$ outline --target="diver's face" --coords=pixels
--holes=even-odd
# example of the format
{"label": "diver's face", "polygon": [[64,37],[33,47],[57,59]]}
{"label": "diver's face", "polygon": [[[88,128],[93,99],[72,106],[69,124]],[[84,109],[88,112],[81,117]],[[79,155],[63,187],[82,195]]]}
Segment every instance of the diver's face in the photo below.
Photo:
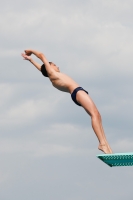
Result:
{"label": "diver's face", "polygon": [[54,63],[50,62],[51,67],[57,72],[60,72],[59,67],[57,67]]}

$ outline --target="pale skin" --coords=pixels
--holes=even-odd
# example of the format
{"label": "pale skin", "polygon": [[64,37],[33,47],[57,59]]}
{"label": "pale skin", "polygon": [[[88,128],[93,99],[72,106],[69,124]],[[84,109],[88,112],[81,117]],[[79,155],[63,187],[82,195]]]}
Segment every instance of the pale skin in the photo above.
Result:
{"label": "pale skin", "polygon": [[[44,63],[46,70],[48,74],[48,77],[54,87],[64,92],[67,92],[71,94],[74,90],[76,88],[80,86],[72,79],[68,76],[60,72],[59,67],[57,67],[53,62],[49,63],[44,54],[38,51],[29,49],[31,50],[25,50],[25,53],[22,53],[22,55],[24,59],[30,61],[40,72],[41,70],[41,65],[36,62],[32,59],[31,54],[33,54],[37,57]],[[81,104],[81,105],[89,115],[91,117],[91,121],[92,127],[97,137],[99,142],[98,149],[102,151],[106,154],[110,154],[113,152],[112,151],[107,141],[102,124],[102,121],[101,116],[96,106],[90,97],[87,93],[81,90],[79,90],[76,95],[76,99],[79,104]]]}

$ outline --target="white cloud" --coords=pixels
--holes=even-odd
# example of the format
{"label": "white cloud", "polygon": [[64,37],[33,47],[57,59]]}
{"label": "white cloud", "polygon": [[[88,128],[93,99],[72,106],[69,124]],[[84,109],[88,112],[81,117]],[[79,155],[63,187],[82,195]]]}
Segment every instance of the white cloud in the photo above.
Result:
{"label": "white cloud", "polygon": [[[57,102],[55,101],[51,104],[52,103],[44,99],[40,100],[27,100],[23,102],[20,104],[13,106],[1,114],[0,113],[1,121],[1,126],[3,126],[22,125],[28,123],[32,123],[33,121],[34,120],[43,115],[47,116],[52,115],[52,112],[54,112],[55,106]],[[50,108],[52,109],[49,109]]]}
{"label": "white cloud", "polygon": [[1,186],[7,182],[11,179],[11,176],[10,172],[4,170],[0,170],[0,184]]}
{"label": "white cloud", "polygon": [[83,156],[90,155],[93,151],[97,149],[97,147],[91,147],[91,142],[89,145],[89,138],[92,142],[93,140],[93,136],[95,137],[90,129],[86,128],[82,129],[82,128],[67,124],[62,125],[58,124],[55,124],[48,128],[49,129],[39,130],[34,131],[28,136],[23,136],[23,135],[13,139],[9,138],[1,138],[0,143],[0,149],[1,155],[15,154],[19,154],[21,153],[25,154],[26,157],[37,157],[60,156]]}
{"label": "white cloud", "polygon": [[133,149],[133,141],[129,139],[123,139],[125,140],[121,139],[122,140],[119,139],[118,141],[113,144],[113,146],[115,150],[116,154],[117,152],[120,153],[133,152],[132,147]]}
{"label": "white cloud", "polygon": [[[0,124],[2,129],[2,127],[9,128],[10,126],[10,129],[15,126],[22,126],[25,124],[31,124],[40,117],[42,116],[47,118],[48,116],[52,116],[56,111],[58,105],[62,99],[63,96],[57,95],[54,94],[51,89],[52,94],[49,92],[43,93],[36,96],[36,90],[38,95],[38,90],[42,90],[41,88],[37,88],[41,86],[36,84],[34,88],[32,85],[28,85],[27,84],[26,89],[23,84],[13,84],[3,83],[1,84],[0,85],[0,91],[1,95],[0,104],[1,109],[0,116]],[[24,97],[26,91],[30,95],[26,98],[24,98]],[[33,90],[35,95],[32,99],[32,94]],[[47,86],[44,86],[46,91],[48,89]]]}
{"label": "white cloud", "polygon": [[9,99],[13,96],[14,92],[14,90],[11,86],[10,84],[6,83],[1,83],[0,86],[0,107],[4,106],[2,105],[6,103],[5,102],[7,103]]}
{"label": "white cloud", "polygon": [[0,141],[0,149],[1,155],[14,154],[18,154],[22,153],[25,154],[26,157],[36,157],[34,158],[40,157],[57,156],[77,156],[88,155],[93,152],[87,148],[81,148],[72,146],[55,144],[42,144],[42,142],[36,141],[24,141],[19,139],[13,140],[9,139],[5,140],[5,139]]}

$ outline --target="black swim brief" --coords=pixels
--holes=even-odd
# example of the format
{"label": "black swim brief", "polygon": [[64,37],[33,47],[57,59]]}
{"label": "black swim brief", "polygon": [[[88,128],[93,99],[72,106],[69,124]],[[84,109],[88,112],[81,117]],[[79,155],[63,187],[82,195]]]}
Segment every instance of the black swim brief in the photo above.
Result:
{"label": "black swim brief", "polygon": [[76,98],[76,94],[79,90],[83,90],[84,91],[88,94],[88,92],[81,87],[78,87],[72,92],[71,97],[72,99],[77,105],[82,106],[77,102]]}

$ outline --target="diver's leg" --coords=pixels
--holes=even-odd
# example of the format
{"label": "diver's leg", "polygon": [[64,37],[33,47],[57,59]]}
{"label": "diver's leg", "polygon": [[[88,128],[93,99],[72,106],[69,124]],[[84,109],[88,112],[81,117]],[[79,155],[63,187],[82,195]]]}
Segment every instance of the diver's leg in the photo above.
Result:
{"label": "diver's leg", "polygon": [[99,141],[99,150],[103,151],[105,153],[112,153],[112,151],[106,139],[102,125],[102,122],[100,114],[97,109],[95,105],[92,100],[87,93],[81,90],[77,92],[76,97],[77,102],[82,105],[82,106],[90,116],[91,118],[92,126],[95,133]]}

